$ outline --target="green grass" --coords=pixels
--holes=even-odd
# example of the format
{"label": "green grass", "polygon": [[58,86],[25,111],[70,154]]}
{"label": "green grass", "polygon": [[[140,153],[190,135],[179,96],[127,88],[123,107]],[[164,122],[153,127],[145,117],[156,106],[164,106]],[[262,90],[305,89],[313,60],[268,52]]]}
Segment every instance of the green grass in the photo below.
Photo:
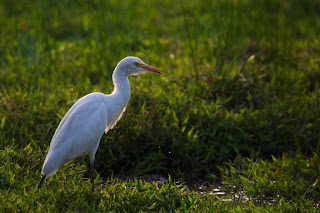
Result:
{"label": "green grass", "polygon": [[[120,4],[116,1],[49,1],[45,0],[23,1],[2,1],[0,8],[0,211],[107,211],[125,212],[150,211],[213,211],[298,212],[305,211],[316,212],[320,198],[319,179],[320,167],[320,100],[320,59],[319,18],[320,6],[317,1],[280,0],[208,1],[125,1]],[[87,157],[62,167],[55,175],[47,180],[40,191],[34,191],[41,176],[40,171],[53,134],[63,116],[76,100],[91,92],[98,91],[109,93],[114,89],[111,80],[112,72],[118,61],[129,55],[134,55],[166,72],[168,76],[146,75],[130,78],[132,93],[127,111],[114,129],[103,137],[97,153],[95,165],[98,176],[96,180],[111,180],[106,184],[97,184],[95,194],[91,193],[90,182],[84,179],[87,175]],[[186,185],[198,178],[216,186],[225,185],[225,197],[220,197],[209,191],[205,193],[189,192]],[[170,179],[160,187],[154,183],[145,183],[133,178],[123,182],[109,177],[137,177],[152,173]],[[244,189],[248,201],[238,199]]]}

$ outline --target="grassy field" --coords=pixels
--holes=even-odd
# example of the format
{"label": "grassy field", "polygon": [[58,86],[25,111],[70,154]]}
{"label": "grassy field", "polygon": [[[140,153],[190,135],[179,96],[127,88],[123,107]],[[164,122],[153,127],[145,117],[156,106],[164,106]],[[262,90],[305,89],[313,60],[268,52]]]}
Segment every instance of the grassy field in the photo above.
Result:
{"label": "grassy field", "polygon": [[[169,1],[108,1],[96,0],[92,1],[4,0],[0,4],[0,212],[49,212],[95,211],[134,212],[142,211],[169,212],[209,211],[222,212],[316,212],[320,204],[320,87],[320,1],[280,0],[237,0]],[[114,89],[111,78],[113,69],[120,60],[129,55],[134,55],[166,72],[167,76],[147,74],[130,78],[132,93],[128,108],[115,128],[102,138],[95,160],[97,186],[93,194],[88,179],[88,156],[62,167],[55,175],[45,181],[40,191],[35,190],[41,176],[41,169],[53,134],[63,116],[76,100],[91,92],[98,91],[109,93]],[[143,182],[139,177],[150,174],[165,177],[168,181],[163,184]],[[192,189],[191,185],[197,181],[208,185],[207,191]],[[220,188],[224,195],[216,194],[214,188]]]}

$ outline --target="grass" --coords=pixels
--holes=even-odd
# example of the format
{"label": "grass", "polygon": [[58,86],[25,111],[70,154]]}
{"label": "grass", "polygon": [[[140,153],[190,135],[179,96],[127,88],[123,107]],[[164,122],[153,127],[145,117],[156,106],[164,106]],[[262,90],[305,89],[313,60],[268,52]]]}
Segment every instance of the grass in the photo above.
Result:
{"label": "grass", "polygon": [[[256,1],[190,1],[186,4],[179,1],[125,1],[120,4],[116,1],[3,1],[0,6],[0,210],[7,211],[113,211],[119,212],[156,211],[212,211],[299,212],[303,211],[316,212],[319,205],[319,156],[320,152],[319,133],[320,115],[319,64],[319,22],[320,6],[318,2],[266,0]],[[87,175],[87,157],[62,167],[55,175],[47,180],[40,191],[34,191],[41,176],[40,171],[53,134],[63,116],[76,100],[88,93],[98,91],[109,93],[114,89],[111,80],[112,72],[119,60],[128,55],[140,56],[144,61],[167,72],[167,77],[148,75],[130,78],[132,93],[130,102],[126,112],[115,128],[103,137],[96,156],[97,181],[108,180],[106,184],[98,184],[94,195],[90,192],[90,182],[84,179]],[[203,193],[188,190],[188,183],[200,179],[216,186],[223,185],[226,193],[222,198],[210,191]],[[112,177],[138,177],[147,174],[161,175],[169,180],[166,184],[144,183],[138,178],[131,178],[124,182]]]}

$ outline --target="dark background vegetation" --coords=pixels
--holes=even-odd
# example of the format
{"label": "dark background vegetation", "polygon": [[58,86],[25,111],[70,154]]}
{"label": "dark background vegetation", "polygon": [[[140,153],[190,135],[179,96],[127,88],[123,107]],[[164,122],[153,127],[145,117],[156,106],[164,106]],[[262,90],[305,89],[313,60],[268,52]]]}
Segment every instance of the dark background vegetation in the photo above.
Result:
{"label": "dark background vegetation", "polygon": [[[95,168],[103,181],[111,176],[130,177],[151,174],[157,174],[187,183],[200,178],[215,183],[223,181],[242,187],[246,187],[253,197],[265,198],[260,194],[276,196],[280,206],[297,202],[297,195],[302,200],[309,199],[304,204],[312,208],[319,204],[319,188],[318,184],[320,143],[319,138],[320,112],[319,103],[320,5],[319,1],[280,0],[210,1],[109,1],[49,1],[43,0],[23,1],[3,1],[0,5],[0,195],[3,205],[13,204],[12,209],[22,209],[29,207],[40,210],[52,190],[61,195],[55,202],[65,211],[64,203],[78,194],[85,194],[86,198],[78,197],[83,203],[75,207],[84,209],[91,205],[105,209],[96,203],[105,196],[104,191],[93,199],[90,194],[90,182],[82,180],[88,159],[84,158],[61,168],[54,177],[46,182],[42,194],[32,195],[43,201],[28,200],[25,206],[16,201],[30,195],[40,178],[40,171],[53,134],[63,116],[76,100],[90,92],[99,91],[110,94],[113,89],[111,74],[118,61],[129,55],[134,55],[166,72],[166,77],[148,74],[130,78],[132,93],[128,108],[116,127],[102,138],[96,157]],[[179,205],[166,206],[164,202],[153,205],[163,210],[176,209]],[[121,206],[109,204],[109,210],[121,210]],[[249,179],[258,185],[247,186]],[[147,202],[136,206],[153,206]],[[222,203],[211,203],[215,208]],[[193,194],[191,200],[200,199]],[[68,196],[69,190],[73,191],[73,196]],[[112,188],[124,186],[119,183]],[[127,211],[135,211],[128,207]],[[187,205],[193,206],[191,201]]]}

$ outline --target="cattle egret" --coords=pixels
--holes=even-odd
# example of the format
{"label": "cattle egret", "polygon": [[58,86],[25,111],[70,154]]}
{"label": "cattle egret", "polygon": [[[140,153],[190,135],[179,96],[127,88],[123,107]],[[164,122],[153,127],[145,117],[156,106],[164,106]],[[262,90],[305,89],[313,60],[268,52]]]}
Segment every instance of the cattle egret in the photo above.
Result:
{"label": "cattle egret", "polygon": [[104,132],[106,133],[115,126],[125,110],[130,98],[130,84],[127,77],[131,75],[136,75],[148,72],[154,72],[166,75],[163,71],[144,63],[140,58],[130,56],[123,59],[118,63],[113,73],[112,78],[114,86],[114,91],[108,95],[98,92],[91,93],[78,100],[70,109],[61,121],[53,136],[50,147],[43,165],[42,170],[43,175],[38,185],[39,190],[45,178],[54,175],[61,165],[74,160],[79,157],[89,154],[90,164],[89,174],[93,190],[94,184],[94,164],[95,154],[99,145],[102,136]]}

